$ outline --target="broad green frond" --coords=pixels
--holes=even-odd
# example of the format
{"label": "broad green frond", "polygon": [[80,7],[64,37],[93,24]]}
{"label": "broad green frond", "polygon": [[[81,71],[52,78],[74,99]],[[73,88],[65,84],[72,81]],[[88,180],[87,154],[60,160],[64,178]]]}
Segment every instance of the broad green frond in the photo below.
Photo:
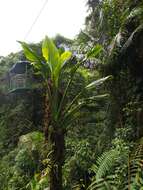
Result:
{"label": "broad green frond", "polygon": [[65,52],[61,54],[60,59],[61,63],[61,67],[63,67],[65,62],[69,59],[70,59],[70,58],[72,54],[71,52],[67,51],[65,51]]}
{"label": "broad green frond", "polygon": [[33,52],[35,51],[31,49],[28,44],[24,42],[18,41],[22,46],[23,47],[24,53],[27,59],[32,62],[39,62],[40,60],[36,53],[37,52]]}
{"label": "broad green frond", "polygon": [[62,71],[62,68],[66,62],[71,56],[71,52],[68,51],[61,54],[60,53],[59,51],[51,39],[50,39],[46,36],[44,40],[43,39],[42,47],[42,51],[43,57],[44,57],[46,61],[48,66],[49,66],[51,73],[51,78],[53,82],[53,83],[57,88],[58,84],[58,83],[61,71]]}
{"label": "broad green frond", "polygon": [[51,72],[54,71],[59,61],[59,52],[52,40],[50,39],[46,36],[42,44],[42,52],[43,56],[47,62],[48,66],[49,65]]}
{"label": "broad green frond", "polygon": [[68,59],[71,57],[72,53],[68,51],[66,52],[65,52],[62,54],[61,54],[57,64],[54,70],[54,73],[53,71],[56,81],[56,85],[57,85],[59,77],[60,77],[60,73],[61,73],[63,67]]}

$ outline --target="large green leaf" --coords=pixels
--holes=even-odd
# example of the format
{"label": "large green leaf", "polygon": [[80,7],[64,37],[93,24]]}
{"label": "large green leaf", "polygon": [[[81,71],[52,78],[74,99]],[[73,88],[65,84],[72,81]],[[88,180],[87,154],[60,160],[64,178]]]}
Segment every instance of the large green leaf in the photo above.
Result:
{"label": "large green leaf", "polygon": [[35,51],[31,49],[28,44],[24,42],[18,41],[22,46],[23,47],[24,53],[27,59],[32,62],[40,62],[40,58],[37,56],[36,52],[33,52]]}
{"label": "large green leaf", "polygon": [[57,65],[59,62],[59,52],[52,40],[50,39],[46,36],[42,44],[42,52],[43,56],[47,62],[50,68],[51,72],[52,73],[55,69]]}
{"label": "large green leaf", "polygon": [[109,76],[102,78],[93,82],[86,86],[75,96],[71,102],[67,107],[65,110],[65,114],[68,110],[71,110],[69,109],[73,106],[71,105],[74,105],[77,100],[79,100],[80,96],[84,93],[84,90],[88,90],[98,86],[102,84],[107,80],[112,78],[112,76]]}
{"label": "large green leaf", "polygon": [[43,64],[43,59],[39,56],[38,56],[37,52],[35,52],[32,48],[31,50],[30,45],[26,44],[28,43],[22,42],[19,41],[19,42],[22,46],[24,51],[24,53],[26,57],[31,63],[36,70],[36,73],[38,70],[38,74],[39,73],[45,78],[43,79],[47,79],[47,78],[49,74],[49,68],[44,62]]}
{"label": "large green leaf", "polygon": [[71,52],[67,51],[65,51],[65,52],[61,54],[60,59],[61,63],[61,67],[64,65],[67,60],[69,60],[72,54]]}
{"label": "large green leaf", "polygon": [[54,76],[56,80],[56,87],[58,82],[58,81],[62,68],[70,57],[71,57],[72,53],[68,51],[67,51],[62,54],[61,55],[59,61],[54,70]]}

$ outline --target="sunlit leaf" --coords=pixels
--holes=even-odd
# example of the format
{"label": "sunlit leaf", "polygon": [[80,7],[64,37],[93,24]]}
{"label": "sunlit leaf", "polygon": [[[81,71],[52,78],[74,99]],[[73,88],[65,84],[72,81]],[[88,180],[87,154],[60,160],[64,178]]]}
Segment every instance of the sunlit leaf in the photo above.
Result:
{"label": "sunlit leaf", "polygon": [[60,59],[61,63],[62,61],[62,67],[64,63],[69,59],[70,59],[70,58],[72,54],[72,53],[68,51],[67,51],[63,53],[62,52]]}
{"label": "sunlit leaf", "polygon": [[62,68],[65,64],[67,60],[71,57],[71,52],[67,52],[69,51],[65,52],[60,56],[60,59],[58,59],[57,63],[54,68],[54,71],[53,71],[56,87],[58,84],[59,77],[62,69]]}
{"label": "sunlit leaf", "polygon": [[42,47],[42,51],[43,57],[44,57],[46,61],[48,61],[49,55],[49,50],[48,52],[49,48],[49,41],[50,41],[48,37],[45,37],[44,41],[43,39]]}
{"label": "sunlit leaf", "polygon": [[42,52],[43,56],[47,62],[50,68],[51,72],[55,69],[57,64],[58,64],[59,58],[59,52],[52,40],[50,39],[46,36],[42,44]]}

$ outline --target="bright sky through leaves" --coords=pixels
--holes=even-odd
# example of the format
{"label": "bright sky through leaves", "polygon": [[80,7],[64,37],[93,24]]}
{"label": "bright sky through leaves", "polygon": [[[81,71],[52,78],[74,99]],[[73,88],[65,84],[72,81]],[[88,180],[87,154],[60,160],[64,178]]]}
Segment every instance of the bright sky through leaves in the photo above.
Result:
{"label": "bright sky through leaves", "polygon": [[18,51],[20,47],[16,41],[19,40],[29,42],[38,42],[43,39],[45,35],[52,37],[59,33],[64,36],[69,38],[73,38],[80,30],[83,27],[86,14],[86,0],[48,0],[47,4],[38,20],[34,26],[33,26],[32,30],[25,40],[24,38],[38,14],[45,1],[46,0],[0,0],[0,22],[1,26],[0,35],[0,55],[4,56],[12,52]]}

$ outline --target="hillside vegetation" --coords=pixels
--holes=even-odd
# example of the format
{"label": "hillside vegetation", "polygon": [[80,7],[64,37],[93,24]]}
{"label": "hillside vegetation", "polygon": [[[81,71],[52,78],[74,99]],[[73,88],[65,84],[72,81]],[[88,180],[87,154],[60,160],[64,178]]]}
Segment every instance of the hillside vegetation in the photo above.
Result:
{"label": "hillside vegetation", "polygon": [[[20,42],[23,48],[22,52],[12,53],[6,57],[0,57],[0,190],[115,190],[142,190],[143,186],[143,71],[143,2],[140,0],[87,0],[88,15],[85,21],[85,27],[78,35],[76,39],[71,40],[59,35],[52,39],[46,38],[37,44],[28,44],[24,42]],[[16,62],[28,60],[27,74],[28,88],[12,90],[9,86],[9,82],[10,70]]]}

